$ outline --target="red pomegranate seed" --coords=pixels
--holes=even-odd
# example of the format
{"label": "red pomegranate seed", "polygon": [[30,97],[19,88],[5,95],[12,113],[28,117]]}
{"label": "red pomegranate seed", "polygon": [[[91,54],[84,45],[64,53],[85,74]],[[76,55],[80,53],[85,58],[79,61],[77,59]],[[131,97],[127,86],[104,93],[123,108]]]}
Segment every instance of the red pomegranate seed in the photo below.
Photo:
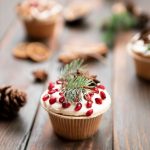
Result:
{"label": "red pomegranate seed", "polygon": [[77,103],[75,109],[75,111],[78,111],[82,108],[82,104],[81,103]]}
{"label": "red pomegranate seed", "polygon": [[91,108],[92,106],[93,101],[92,103],[92,101],[88,101],[86,104],[87,109],[88,108]]}
{"label": "red pomegranate seed", "polygon": [[59,102],[62,103],[65,101],[65,97],[63,96],[59,98]]}
{"label": "red pomegranate seed", "polygon": [[57,91],[58,93],[59,89],[54,89],[56,93]]}
{"label": "red pomegranate seed", "polygon": [[89,94],[91,98],[94,94],[95,93],[89,93]]}
{"label": "red pomegranate seed", "polygon": [[64,93],[62,92],[59,93],[60,96],[64,96]]}
{"label": "red pomegranate seed", "polygon": [[98,104],[102,104],[102,99],[98,98],[95,98],[95,102]]}
{"label": "red pomegranate seed", "polygon": [[92,115],[93,111],[93,109],[91,109],[86,112],[86,116],[88,116]]}
{"label": "red pomegranate seed", "polygon": [[47,94],[43,96],[42,100],[45,101],[49,99],[49,95]]}
{"label": "red pomegranate seed", "polygon": [[99,93],[99,91],[97,87],[95,87],[94,89],[93,87],[94,93],[100,94]]}
{"label": "red pomegranate seed", "polygon": [[85,94],[87,95],[84,95],[85,100],[90,101],[91,100],[91,96],[89,94]]}
{"label": "red pomegranate seed", "polygon": [[68,108],[71,104],[68,102],[63,102],[62,105],[63,108]]}
{"label": "red pomegranate seed", "polygon": [[106,98],[106,94],[102,91],[100,93],[101,98],[104,100]]}
{"label": "red pomegranate seed", "polygon": [[56,102],[56,98],[55,97],[51,97],[49,101],[49,102],[51,105],[55,103]]}
{"label": "red pomegranate seed", "polygon": [[58,84],[62,84],[62,81],[61,80],[57,80],[56,83]]}
{"label": "red pomegranate seed", "polygon": [[53,94],[57,91],[53,90],[51,90],[47,92],[49,93],[47,94]]}
{"label": "red pomegranate seed", "polygon": [[97,87],[104,90],[105,88],[105,86],[103,85],[97,85]]}
{"label": "red pomegranate seed", "polygon": [[50,81],[48,88],[50,90],[52,90],[54,88],[54,84],[51,82]]}

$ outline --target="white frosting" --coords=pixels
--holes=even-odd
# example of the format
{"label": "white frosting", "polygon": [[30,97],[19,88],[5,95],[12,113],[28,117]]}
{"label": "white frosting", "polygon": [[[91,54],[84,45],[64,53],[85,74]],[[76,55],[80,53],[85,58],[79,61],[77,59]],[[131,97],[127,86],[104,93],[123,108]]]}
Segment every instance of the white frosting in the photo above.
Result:
{"label": "white frosting", "polygon": [[[41,101],[43,107],[49,112],[49,111],[59,114],[70,116],[86,116],[86,112],[91,109],[93,109],[93,114],[90,116],[96,116],[105,112],[106,111],[107,111],[111,104],[111,100],[110,96],[106,90],[99,89],[99,93],[100,91],[104,91],[106,95],[106,97],[103,101],[102,99],[102,104],[98,104],[95,102],[95,98],[101,98],[99,94],[94,93],[93,97],[92,98],[93,103],[91,108],[87,108],[86,106],[87,100],[84,99],[82,95],[82,100],[79,102],[82,104],[82,108],[78,111],[76,111],[74,110],[76,105],[76,103],[70,104],[72,105],[67,108],[63,108],[61,102],[60,104],[59,99],[61,96],[59,94],[60,91],[57,92],[51,95],[52,96],[57,98],[56,102],[55,103],[51,105],[49,102],[49,100],[43,101],[42,98],[44,95],[48,93],[48,90],[47,90],[42,94]],[[60,85],[56,85],[56,88],[60,89]]]}
{"label": "white frosting", "polygon": [[[18,12],[20,16],[23,20],[27,20],[29,21],[33,19],[35,19],[39,21],[48,21],[48,19],[52,21],[54,20],[61,11],[62,9],[61,5],[60,5],[57,3],[53,1],[41,0],[35,1],[37,0],[33,1],[25,0],[27,1],[22,2],[20,6],[18,6]],[[30,6],[30,2],[31,4],[32,2],[36,2],[39,6],[35,7]],[[42,7],[46,7],[44,10],[44,8],[41,10]]]}
{"label": "white frosting", "polygon": [[[144,42],[142,39],[139,39],[140,35],[141,34],[136,34],[132,39],[131,41],[128,45],[128,50],[132,50],[133,52],[141,54],[148,57],[150,56],[150,50],[148,50],[148,44],[150,43],[149,43],[147,44],[145,43]],[[150,35],[148,37],[150,40]]]}

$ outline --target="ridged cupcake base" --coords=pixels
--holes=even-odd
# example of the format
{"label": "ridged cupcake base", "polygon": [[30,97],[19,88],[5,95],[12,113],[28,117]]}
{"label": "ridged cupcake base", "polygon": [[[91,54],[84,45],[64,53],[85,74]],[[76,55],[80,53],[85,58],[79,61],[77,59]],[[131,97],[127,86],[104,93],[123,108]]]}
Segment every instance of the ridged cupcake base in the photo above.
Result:
{"label": "ridged cupcake base", "polygon": [[86,117],[79,117],[65,116],[50,112],[49,111],[49,116],[52,123],[53,128],[56,133],[57,134],[62,137],[67,139],[74,140],[80,140],[88,138],[95,134],[98,131],[100,123],[102,116],[102,114],[99,115],[95,117],[89,117],[89,118],[85,116]]}

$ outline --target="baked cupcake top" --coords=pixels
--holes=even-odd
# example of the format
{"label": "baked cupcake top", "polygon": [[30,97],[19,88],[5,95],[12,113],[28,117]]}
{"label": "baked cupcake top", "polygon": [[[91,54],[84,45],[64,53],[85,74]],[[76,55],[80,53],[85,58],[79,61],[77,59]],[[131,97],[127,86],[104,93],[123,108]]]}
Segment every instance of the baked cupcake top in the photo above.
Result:
{"label": "baked cupcake top", "polygon": [[59,79],[55,83],[51,82],[50,82],[47,90],[42,94],[41,99],[42,106],[49,112],[52,112],[68,116],[96,116],[105,112],[110,107],[111,101],[110,96],[103,85],[98,81],[94,75],[89,75],[89,73],[84,71],[83,72],[82,65],[83,61],[81,60],[76,60],[66,65],[61,71],[61,75]]}
{"label": "baked cupcake top", "polygon": [[56,18],[56,16],[60,13],[62,9],[61,5],[60,5],[54,1],[42,0],[27,0],[23,1],[24,2],[18,4],[17,7],[17,11],[19,16],[23,19],[29,21],[34,19],[35,20],[42,21],[46,21],[51,20],[51,21]]}
{"label": "baked cupcake top", "polygon": [[128,46],[129,50],[130,50],[138,54],[142,55],[146,57],[150,57],[150,28],[148,29],[146,29],[139,33],[134,36]]}

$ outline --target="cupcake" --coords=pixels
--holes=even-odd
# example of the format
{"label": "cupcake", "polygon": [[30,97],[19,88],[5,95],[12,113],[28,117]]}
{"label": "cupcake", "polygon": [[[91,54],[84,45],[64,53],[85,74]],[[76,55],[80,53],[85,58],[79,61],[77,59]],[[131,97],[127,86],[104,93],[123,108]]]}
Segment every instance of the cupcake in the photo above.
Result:
{"label": "cupcake", "polygon": [[17,5],[17,12],[19,16],[22,20],[25,26],[26,32],[27,30],[27,35],[32,38],[40,39],[52,37],[56,25],[61,15],[60,14],[62,8],[61,7],[59,4],[53,1],[43,0],[27,0]]}
{"label": "cupcake", "polygon": [[63,69],[62,67],[60,78],[55,82],[50,82],[47,90],[42,94],[41,99],[41,103],[43,107],[48,113],[53,127],[56,134],[64,138],[72,140],[78,140],[85,139],[92,136],[98,131],[100,122],[102,117],[103,113],[107,111],[110,106],[111,102],[110,96],[103,85],[98,81],[94,75],[90,75],[88,72],[83,70],[82,60],[74,60],[69,64],[65,65]]}
{"label": "cupcake", "polygon": [[142,31],[142,32],[137,34],[133,37],[131,41],[128,45],[128,49],[129,53],[134,60],[135,64],[136,70],[137,75],[142,78],[148,80],[150,80],[150,28],[148,28]]}

